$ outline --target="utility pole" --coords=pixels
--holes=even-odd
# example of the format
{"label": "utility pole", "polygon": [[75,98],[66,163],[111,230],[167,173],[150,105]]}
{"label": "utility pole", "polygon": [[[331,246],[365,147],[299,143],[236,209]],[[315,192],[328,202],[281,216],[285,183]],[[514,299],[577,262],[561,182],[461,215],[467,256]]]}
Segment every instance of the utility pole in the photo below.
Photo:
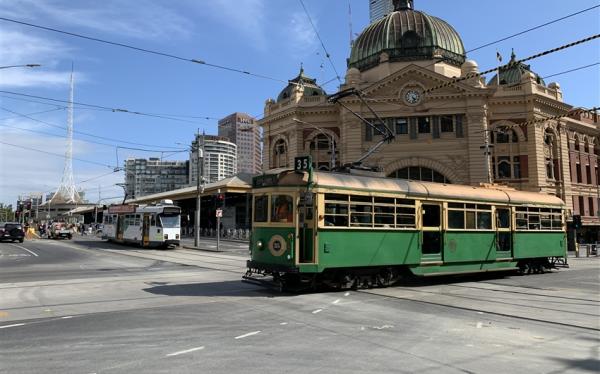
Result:
{"label": "utility pole", "polygon": [[196,151],[196,163],[197,179],[196,188],[197,186],[196,201],[195,228],[194,229],[194,247],[198,248],[200,244],[200,234],[201,226],[200,222],[201,218],[201,197],[204,191],[203,182],[203,162],[204,140],[204,134],[202,137],[202,147],[200,144],[200,134],[198,129],[196,137],[196,146],[191,149]]}

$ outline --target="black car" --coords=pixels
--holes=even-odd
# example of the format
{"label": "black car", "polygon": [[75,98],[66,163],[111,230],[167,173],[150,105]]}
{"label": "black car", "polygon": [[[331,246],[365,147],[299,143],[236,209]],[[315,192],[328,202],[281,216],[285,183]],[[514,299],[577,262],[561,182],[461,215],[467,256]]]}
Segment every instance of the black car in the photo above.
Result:
{"label": "black car", "polygon": [[7,222],[9,223],[0,224],[0,241],[8,240],[13,241],[18,241],[22,243],[24,240],[25,234],[22,227],[21,223],[17,223]]}

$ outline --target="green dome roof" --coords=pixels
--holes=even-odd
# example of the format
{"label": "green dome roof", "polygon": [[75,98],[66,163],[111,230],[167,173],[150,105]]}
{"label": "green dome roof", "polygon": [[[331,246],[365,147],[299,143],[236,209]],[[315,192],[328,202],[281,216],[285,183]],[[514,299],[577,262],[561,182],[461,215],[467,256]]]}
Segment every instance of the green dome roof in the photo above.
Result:
{"label": "green dome roof", "polygon": [[305,97],[310,96],[327,96],[326,92],[319,86],[317,84],[315,79],[309,77],[304,74],[304,69],[301,67],[299,74],[297,77],[289,81],[290,82],[287,87],[282,90],[278,96],[277,101],[278,102],[288,99],[292,96],[293,90],[299,85],[304,86],[304,92],[303,94]]}
{"label": "green dome roof", "polygon": [[394,0],[395,11],[368,26],[354,42],[348,64],[348,68],[356,68],[363,71],[378,65],[381,53],[386,52],[391,61],[429,60],[435,57],[444,57],[448,62],[458,66],[465,62],[466,54],[462,41],[455,29],[446,22],[436,17],[417,11],[413,10],[412,0]]}
{"label": "green dome roof", "polygon": [[[500,80],[499,78],[500,85],[513,85],[520,84],[523,74],[528,72],[533,74],[537,83],[546,86],[545,81],[536,73],[532,71],[529,65],[523,63],[519,63],[514,65],[509,68],[504,69],[500,69]],[[488,85],[497,85],[498,81],[497,74],[488,82]],[[510,63],[514,63],[516,60],[516,56],[513,49],[511,57]]]}

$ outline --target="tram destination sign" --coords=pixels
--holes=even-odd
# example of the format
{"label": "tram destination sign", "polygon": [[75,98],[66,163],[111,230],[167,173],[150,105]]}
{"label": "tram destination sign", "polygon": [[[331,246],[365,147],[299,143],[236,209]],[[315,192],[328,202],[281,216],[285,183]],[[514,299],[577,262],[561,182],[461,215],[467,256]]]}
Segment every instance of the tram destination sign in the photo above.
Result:
{"label": "tram destination sign", "polygon": [[126,204],[124,205],[115,205],[109,206],[108,211],[111,214],[135,213],[136,209],[136,205],[132,205]]}

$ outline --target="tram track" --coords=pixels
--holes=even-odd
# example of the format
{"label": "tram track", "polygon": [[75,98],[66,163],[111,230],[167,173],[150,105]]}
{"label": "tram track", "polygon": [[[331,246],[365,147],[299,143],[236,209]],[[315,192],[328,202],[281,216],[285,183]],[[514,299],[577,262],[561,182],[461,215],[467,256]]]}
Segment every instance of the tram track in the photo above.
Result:
{"label": "tram track", "polygon": [[[482,313],[508,318],[518,319],[518,320],[535,322],[566,327],[588,331],[600,331],[600,328],[581,325],[557,321],[551,321],[538,318],[522,316],[485,309],[454,305],[439,302],[424,300],[420,300],[408,297],[389,295],[367,290],[357,290],[356,292],[381,297],[386,299],[406,301],[421,304],[450,308],[452,309]],[[568,312],[580,315],[592,316],[597,319],[597,315],[585,313],[572,312]],[[489,302],[489,300],[470,298],[474,300]],[[533,306],[526,306],[531,308],[546,309]],[[457,295],[443,295],[446,296],[459,296]],[[566,311],[555,310],[562,313]],[[556,311],[551,309],[549,310]]]}

